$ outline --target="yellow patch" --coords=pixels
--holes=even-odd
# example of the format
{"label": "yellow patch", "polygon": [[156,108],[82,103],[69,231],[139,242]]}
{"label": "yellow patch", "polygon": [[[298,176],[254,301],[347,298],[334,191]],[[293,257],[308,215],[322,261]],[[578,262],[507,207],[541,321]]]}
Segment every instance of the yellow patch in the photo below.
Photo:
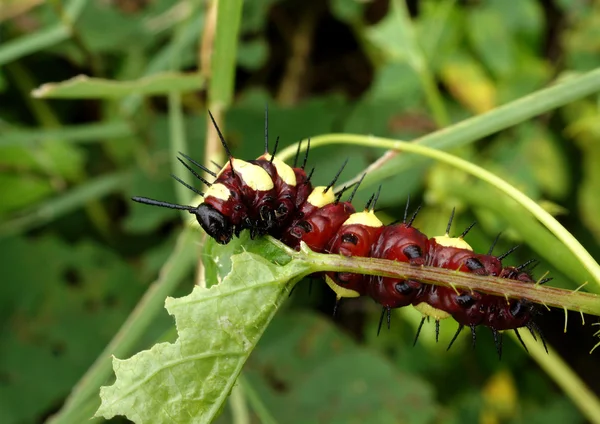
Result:
{"label": "yellow patch", "polygon": [[224,201],[228,200],[230,196],[230,192],[228,188],[222,184],[214,184],[209,187],[205,193],[205,198],[211,196]]}
{"label": "yellow patch", "polygon": [[[261,191],[265,191],[272,190],[274,187],[272,179],[264,169],[257,165],[238,159],[233,158],[232,161],[234,170],[243,180],[248,186],[254,190]],[[224,172],[230,169],[226,164],[219,172],[216,179]]]}
{"label": "yellow patch", "polygon": [[451,247],[465,249],[473,251],[472,247],[465,241],[461,238],[452,238],[447,235],[442,236],[437,236],[433,239],[439,244],[446,247]]}
{"label": "yellow patch", "polygon": [[325,186],[316,186],[313,190],[306,201],[311,205],[320,208],[335,201],[335,196],[332,188],[331,188],[324,192],[326,188]]}
{"label": "yellow patch", "polygon": [[446,319],[450,317],[451,315],[445,311],[436,308],[424,302],[423,302],[413,307],[424,315],[432,317],[436,320]]}
{"label": "yellow patch", "polygon": [[326,275],[325,280],[327,284],[336,294],[338,298],[353,298],[361,296],[359,293],[353,290],[345,288],[335,283],[330,277]]}
{"label": "yellow patch", "polygon": [[267,153],[260,158],[268,161],[272,160],[272,163],[275,167],[279,176],[287,185],[292,186],[296,186],[297,183],[295,174],[293,168],[283,162],[276,157],[273,160],[271,155]]}
{"label": "yellow patch", "polygon": [[383,225],[381,221],[376,217],[373,211],[363,211],[365,212],[360,212],[352,214],[344,223],[343,225],[348,225],[357,224],[364,225],[368,227],[378,228]]}

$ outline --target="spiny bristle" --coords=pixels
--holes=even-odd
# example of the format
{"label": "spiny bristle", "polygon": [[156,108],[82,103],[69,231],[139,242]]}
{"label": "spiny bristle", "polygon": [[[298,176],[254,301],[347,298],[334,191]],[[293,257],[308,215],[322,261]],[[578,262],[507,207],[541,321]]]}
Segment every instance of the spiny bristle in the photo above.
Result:
{"label": "spiny bristle", "polygon": [[503,341],[502,337],[502,333],[497,330],[493,328],[491,328],[495,345],[498,355],[499,360],[501,360],[502,354]]}
{"label": "spiny bristle", "polygon": [[171,203],[157,200],[143,197],[134,196],[131,199],[136,202],[150,205],[155,206],[173,209],[182,210],[192,211],[196,209],[195,207]]}
{"label": "spiny bristle", "polygon": [[476,225],[477,221],[475,221],[469,225],[463,232],[459,237],[461,239],[465,237],[472,228]]}
{"label": "spiny bristle", "polygon": [[497,259],[501,261],[516,250],[520,247],[520,245],[516,245],[503,254],[497,257]]}
{"label": "spiny bristle", "polygon": [[209,174],[214,177],[218,176],[217,175],[217,174],[207,168],[203,165],[193,159],[189,156],[180,151],[178,153],[193,164],[199,168],[203,171]]}
{"label": "spiny bristle", "polygon": [[212,184],[210,183],[200,175],[196,172],[180,158],[178,157],[177,156],[177,160],[182,164],[198,179],[206,185],[210,187]]}
{"label": "spiny bristle", "polygon": [[546,277],[548,278],[544,278],[540,280],[538,284],[541,285],[542,285],[554,279],[552,278],[554,277]]}
{"label": "spiny bristle", "polygon": [[524,348],[527,353],[528,351],[528,350],[526,346],[519,333],[517,328],[515,328],[514,331],[519,341],[522,345]]}
{"label": "spiny bristle", "polygon": [[354,183],[348,186],[344,186],[336,195],[335,200],[336,205],[340,201],[342,196],[347,190],[356,185],[356,183]]}
{"label": "spiny bristle", "polygon": [[297,166],[299,155],[302,143],[302,141],[301,139],[298,143],[298,144],[295,156],[293,163],[293,168],[296,168]]}
{"label": "spiny bristle", "polygon": [[447,226],[446,231],[446,235],[449,235],[450,233],[451,226],[454,218],[455,212],[455,208],[453,208],[453,209],[450,216]]}
{"label": "spiny bristle", "polygon": [[405,207],[404,214],[402,222],[405,224],[407,219],[410,202],[410,194],[408,194],[407,197],[407,199]]}
{"label": "spiny bristle", "polygon": [[497,243],[502,233],[503,232],[500,232],[493,241],[487,253],[487,255],[491,255],[495,246]]}
{"label": "spiny bristle", "polygon": [[456,332],[448,346],[446,350],[448,351],[451,347],[461,332],[463,330],[464,326],[463,324],[459,324],[459,326]]}
{"label": "spiny bristle", "polygon": [[516,270],[520,271],[526,268],[531,264],[537,261],[535,259],[531,259],[516,267]]}
{"label": "spiny bristle", "polygon": [[220,171],[222,168],[223,167],[214,161],[212,159],[210,162]]}
{"label": "spiny bristle", "polygon": [[310,181],[312,177],[315,170],[315,168],[313,167],[308,175],[305,183],[308,184]]}
{"label": "spiny bristle", "polygon": [[370,209],[371,203],[372,203],[375,196],[375,193],[373,193],[367,202],[364,209],[365,209],[365,211]]}
{"label": "spiny bristle", "polygon": [[376,206],[376,204],[378,200],[381,190],[381,186],[380,184],[373,200],[370,211],[373,212]]}
{"label": "spiny bristle", "polygon": [[536,332],[539,335],[544,347],[544,348],[547,354],[548,353],[548,349],[545,340],[542,333],[540,329],[534,321],[530,321],[526,324],[526,328],[528,329],[535,341],[537,341]]}
{"label": "spiny bristle", "polygon": [[472,349],[475,349],[476,343],[476,326],[472,324],[471,323],[470,328],[472,336]]}
{"label": "spiny bristle", "polygon": [[378,326],[377,332],[377,336],[381,335],[380,334],[381,329],[383,321],[386,312],[386,308],[385,305],[382,309]]}
{"label": "spiny bristle", "polygon": [[209,110],[208,112],[211,120],[215,129],[216,129],[217,133],[222,145],[224,148],[229,159],[230,164],[232,172],[234,172],[235,173],[233,165],[233,157],[225,139],[212,114]]}
{"label": "spiny bristle", "polygon": [[359,187],[363,181],[366,175],[366,173],[362,175],[360,179],[356,184],[348,200],[348,202],[352,202],[353,199]]}
{"label": "spiny bristle", "polygon": [[204,193],[190,185],[185,182],[173,174],[170,174],[172,178],[173,178],[187,188],[199,195],[203,197],[204,197]]}
{"label": "spiny bristle", "polygon": [[276,139],[276,140],[272,155],[271,156],[270,163],[272,164],[276,154],[278,147],[280,137],[278,136]]}
{"label": "spiny bristle", "polygon": [[440,320],[438,319],[436,319],[435,324],[435,335],[436,343],[438,343],[440,330]]}
{"label": "spiny bristle", "polygon": [[304,170],[307,162],[310,148],[310,138],[308,138],[307,143],[307,147],[306,149],[304,158],[303,163],[301,169]]}
{"label": "spiny bristle", "polygon": [[413,223],[416,218],[422,207],[422,204],[420,204],[415,211],[410,219],[406,225],[407,228],[411,227]]}
{"label": "spiny bristle", "polygon": [[332,180],[326,187],[323,192],[324,193],[326,192],[333,187],[333,186],[337,181],[344,169],[347,164],[349,159],[346,159]]}
{"label": "spiny bristle", "polygon": [[416,334],[413,344],[413,346],[415,346],[417,342],[422,328],[426,318],[427,317],[423,316],[418,328]]}
{"label": "spiny bristle", "polygon": [[[269,103],[265,102],[265,120],[264,125],[265,125],[264,129],[265,145],[265,153],[266,155],[269,151],[268,129],[268,104]],[[274,155],[276,153],[273,153],[273,157]]]}

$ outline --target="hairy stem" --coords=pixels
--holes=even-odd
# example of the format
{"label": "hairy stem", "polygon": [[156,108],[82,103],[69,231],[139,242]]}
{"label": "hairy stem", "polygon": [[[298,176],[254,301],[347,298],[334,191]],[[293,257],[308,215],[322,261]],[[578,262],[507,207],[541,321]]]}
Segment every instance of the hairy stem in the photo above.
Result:
{"label": "hairy stem", "polygon": [[543,286],[538,284],[529,284],[507,279],[488,276],[479,276],[468,273],[436,267],[424,266],[412,266],[406,263],[374,258],[351,257],[313,252],[304,244],[300,252],[292,251],[273,238],[272,242],[287,251],[293,259],[304,261],[310,265],[310,273],[329,271],[342,272],[353,272],[361,274],[376,275],[421,281],[425,283],[479,291],[497,296],[503,296],[507,298],[524,299],[540,304],[600,316],[600,296],[595,294]]}

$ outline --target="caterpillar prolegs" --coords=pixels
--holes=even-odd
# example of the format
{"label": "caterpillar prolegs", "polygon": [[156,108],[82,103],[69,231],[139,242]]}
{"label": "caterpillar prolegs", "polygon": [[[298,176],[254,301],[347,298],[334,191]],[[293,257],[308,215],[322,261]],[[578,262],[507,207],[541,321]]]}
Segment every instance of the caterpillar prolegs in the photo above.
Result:
{"label": "caterpillar prolegs", "polygon": [[[419,209],[412,216],[408,216],[408,201],[403,221],[385,226],[374,213],[379,192],[371,198],[364,210],[357,212],[351,203],[359,182],[345,202],[341,199],[347,187],[336,195],[333,187],[343,170],[345,163],[327,186],[313,186],[311,180],[312,172],[307,174],[305,170],[310,148],[310,139],[302,163],[298,167],[300,144],[292,167],[275,157],[278,139],[271,155],[268,146],[268,118],[265,119],[265,153],[254,160],[246,161],[234,158],[222,133],[209,111],[212,121],[228,157],[228,161],[216,174],[183,153],[178,160],[208,188],[203,192],[174,177],[178,181],[203,198],[197,206],[180,205],[142,197],[133,197],[134,201],[156,206],[185,210],[194,215],[201,227],[218,243],[227,244],[244,230],[249,230],[252,238],[268,234],[297,250],[303,241],[315,252],[387,259],[411,264],[439,267],[463,272],[504,278],[528,284],[536,284],[531,275],[532,260],[518,267],[502,265],[502,261],[512,250],[500,256],[491,255],[495,242],[486,254],[476,254],[464,238],[472,225],[458,237],[449,237],[454,212],[443,236],[428,237],[412,225]],[[412,305],[424,315],[415,338],[416,343],[423,323],[428,317],[435,320],[437,341],[440,320],[451,317],[460,325],[449,345],[448,350],[464,328],[469,327],[475,344],[477,325],[491,328],[499,357],[502,352],[502,330],[513,330],[525,348],[518,329],[526,327],[536,339],[536,332],[546,347],[543,337],[534,320],[537,310],[534,304],[524,299],[518,300],[487,294],[422,283],[417,281],[349,273],[327,272],[324,278],[339,298],[346,297],[368,296],[383,307],[378,329],[387,315],[388,327],[392,309]],[[215,179],[211,183],[201,176],[185,160]],[[543,284],[550,279],[544,279],[537,283]]]}

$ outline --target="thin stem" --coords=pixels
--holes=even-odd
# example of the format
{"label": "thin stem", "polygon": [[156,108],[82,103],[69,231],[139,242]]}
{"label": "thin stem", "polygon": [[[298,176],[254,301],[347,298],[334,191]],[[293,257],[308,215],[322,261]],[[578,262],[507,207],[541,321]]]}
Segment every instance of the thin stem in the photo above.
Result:
{"label": "thin stem", "polygon": [[[568,232],[560,223],[533,200],[505,181],[488,171],[467,161],[439,150],[433,149],[419,144],[403,142],[385,138],[348,134],[328,134],[330,135],[319,136],[311,139],[311,146],[327,145],[340,143],[348,144],[367,145],[373,147],[383,147],[391,150],[411,152],[440,161],[462,170],[492,185],[522,205],[567,246],[572,253],[589,272],[594,278],[597,284],[600,284],[600,267],[594,259],[572,234]],[[287,154],[296,148],[286,149]],[[600,82],[600,70],[597,75]]]}
{"label": "thin stem", "polygon": [[[571,369],[551,347],[548,348],[547,354],[541,344],[536,342],[528,332],[522,332],[521,335],[528,349],[530,354],[544,370],[561,388],[577,406],[584,415],[593,423],[600,424],[600,401],[583,381]],[[516,339],[516,335],[510,331],[510,336]]]}
{"label": "thin stem", "polygon": [[245,391],[240,383],[241,375],[238,379],[238,384],[234,385],[231,391],[231,394],[229,398],[229,404],[231,411],[233,424],[250,424],[251,420],[246,400]]}
{"label": "thin stem", "polygon": [[238,378],[238,383],[242,386],[245,393],[247,397],[255,412],[259,418],[262,424],[277,424],[277,422],[272,415],[260,398],[260,397],[242,373]]}
{"label": "thin stem", "polygon": [[[479,276],[463,272],[436,267],[423,266],[417,267],[404,263],[382,259],[355,257],[315,253],[303,245],[301,252],[294,252],[286,249],[294,259],[305,261],[311,265],[308,274],[327,271],[348,272],[371,275],[376,275],[421,281],[430,284],[459,287],[464,289],[475,290],[497,296],[519,299],[526,299],[536,303],[600,316],[600,295],[585,292],[573,291],[534,284],[525,284],[521,282],[507,279],[488,276]],[[279,241],[271,239],[274,244],[283,247]]]}
{"label": "thin stem", "polygon": [[397,20],[400,27],[404,28],[405,34],[404,40],[397,41],[405,41],[408,45],[404,47],[407,57],[409,63],[419,78],[427,103],[437,126],[442,127],[447,126],[450,122],[446,109],[432,73],[428,66],[427,61],[421,47],[418,42],[406,5],[405,1],[394,0],[392,4],[394,15]]}

